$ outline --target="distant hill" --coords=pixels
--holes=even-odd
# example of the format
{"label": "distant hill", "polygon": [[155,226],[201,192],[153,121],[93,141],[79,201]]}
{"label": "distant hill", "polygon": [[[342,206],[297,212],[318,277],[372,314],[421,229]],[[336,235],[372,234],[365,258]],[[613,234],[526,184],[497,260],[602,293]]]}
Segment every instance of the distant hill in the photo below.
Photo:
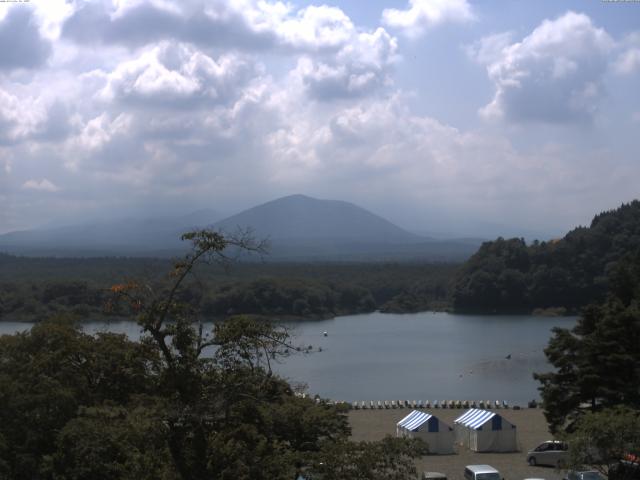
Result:
{"label": "distant hill", "polygon": [[453,288],[452,301],[454,309],[458,311],[507,311],[545,309],[557,307],[574,313],[587,304],[601,300],[607,292],[610,273],[625,256],[640,250],[640,201],[635,200],[614,210],[604,212],[595,216],[589,227],[577,227],[562,238],[546,242],[534,242],[528,245],[521,239],[515,238],[506,240],[502,238],[482,244],[480,248],[460,269]]}
{"label": "distant hill", "polygon": [[256,239],[268,239],[270,246],[267,261],[410,261],[415,260],[438,261],[463,261],[475,251],[481,242],[469,240],[436,240],[406,231],[385,219],[351,203],[333,200],[321,200],[302,195],[291,195],[262,204],[221,220],[211,211],[198,212],[188,216],[156,219],[130,219],[9,233],[0,236],[0,252],[23,255],[68,257],[123,256],[161,257],[181,255],[186,246],[178,239],[183,232],[196,228],[212,228],[231,234],[240,229],[251,228]]}
{"label": "distant hill", "polygon": [[240,227],[251,227],[257,237],[267,237],[273,240],[299,241],[303,240],[364,243],[418,243],[428,239],[402,229],[387,220],[351,203],[334,200],[321,200],[302,195],[291,195],[262,204],[239,213],[216,223],[214,227],[224,231],[232,231]]}
{"label": "distant hill", "polygon": [[221,217],[212,210],[201,210],[188,215],[158,218],[135,219],[131,218],[101,222],[92,222],[83,224],[12,232],[0,236],[0,251],[16,254],[43,256],[111,256],[117,255],[136,256],[154,256],[174,253],[185,248],[179,238],[181,234],[191,229],[212,224]]}
{"label": "distant hill", "polygon": [[268,239],[271,246],[268,259],[296,261],[366,261],[413,260],[418,259],[436,261],[460,261],[466,259],[481,242],[453,241],[438,241],[409,232],[373,213],[349,202],[317,199],[303,195],[291,195],[259,205],[217,222],[214,228],[230,233],[241,229],[252,228],[255,237]]}

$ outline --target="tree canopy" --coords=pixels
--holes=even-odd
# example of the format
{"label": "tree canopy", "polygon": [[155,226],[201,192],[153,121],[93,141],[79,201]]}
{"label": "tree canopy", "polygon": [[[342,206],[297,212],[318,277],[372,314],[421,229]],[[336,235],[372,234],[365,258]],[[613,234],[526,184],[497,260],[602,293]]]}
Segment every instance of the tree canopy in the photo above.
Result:
{"label": "tree canopy", "polygon": [[569,462],[570,466],[577,469],[588,468],[597,470],[604,475],[617,480],[631,480],[637,477],[640,472],[640,465],[632,465],[630,459],[640,451],[640,411],[631,409],[627,407],[616,407],[586,414],[577,421],[574,431],[566,437],[569,445]]}
{"label": "tree canopy", "polygon": [[545,309],[554,307],[575,312],[590,303],[603,300],[608,290],[608,277],[616,263],[627,254],[640,248],[640,201],[635,200],[614,210],[605,212],[595,216],[589,227],[578,227],[560,239],[546,242],[535,241],[528,246],[523,239],[498,239],[492,242],[487,242],[465,263],[456,276],[452,290],[452,307],[458,311],[472,310],[483,311],[530,311],[537,308]]}
{"label": "tree canopy", "polygon": [[555,371],[534,376],[541,382],[541,390],[546,417],[553,431],[571,430],[583,414],[621,405],[640,410],[640,253],[626,256],[612,271],[610,283],[611,289],[605,301],[588,306],[575,327],[571,330],[556,328],[545,352]]}
{"label": "tree canopy", "polygon": [[40,323],[27,332],[0,337],[0,478],[69,480],[122,479],[198,480],[203,479],[296,479],[301,474],[309,478],[355,478],[345,472],[359,471],[357,478],[395,479],[406,474],[416,474],[413,459],[426,451],[425,443],[391,439],[366,445],[348,442],[350,431],[345,413],[340,408],[323,401],[301,396],[272,370],[272,362],[296,350],[285,329],[241,315],[216,324],[213,331],[205,333],[191,304],[183,301],[185,281],[199,262],[226,262],[227,246],[259,251],[260,247],[247,238],[229,238],[207,230],[184,235],[194,249],[173,268],[162,287],[134,280],[112,286],[112,308],[129,309],[137,318],[144,335],[140,342],[129,341],[124,335],[108,334],[87,335],[75,321],[62,316]]}

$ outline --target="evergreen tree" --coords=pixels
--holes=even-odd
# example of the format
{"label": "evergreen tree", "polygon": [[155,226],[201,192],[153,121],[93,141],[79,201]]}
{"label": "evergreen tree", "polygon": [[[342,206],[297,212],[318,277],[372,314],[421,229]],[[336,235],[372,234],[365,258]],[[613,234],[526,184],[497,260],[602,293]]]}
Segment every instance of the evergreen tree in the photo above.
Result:
{"label": "evergreen tree", "polygon": [[557,371],[534,375],[541,383],[541,390],[546,416],[553,431],[569,428],[586,411],[594,412],[602,409],[619,405],[640,409],[640,253],[624,258],[612,274],[610,294],[603,303],[589,306],[572,330],[556,329],[544,353]]}

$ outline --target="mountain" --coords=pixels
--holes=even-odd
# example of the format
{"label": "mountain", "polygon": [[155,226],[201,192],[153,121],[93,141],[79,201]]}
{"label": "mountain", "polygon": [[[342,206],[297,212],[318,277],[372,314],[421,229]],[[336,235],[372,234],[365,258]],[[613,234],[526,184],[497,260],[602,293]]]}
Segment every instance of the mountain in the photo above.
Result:
{"label": "mountain", "polygon": [[130,218],[73,225],[12,232],[0,236],[0,251],[24,255],[51,256],[111,256],[115,255],[138,256],[151,256],[172,254],[185,248],[179,238],[182,233],[197,227],[202,227],[213,223],[221,217],[212,210],[201,210],[187,215],[158,218]]}
{"label": "mountain", "polygon": [[302,195],[291,195],[262,204],[217,222],[214,227],[226,232],[231,232],[239,228],[251,227],[257,237],[270,239],[274,241],[283,240],[292,241],[311,240],[315,241],[371,243],[417,243],[425,240],[425,238],[409,232],[378,216],[349,202],[330,200],[321,200]]}
{"label": "mountain", "polygon": [[240,229],[250,228],[256,238],[268,238],[270,245],[268,260],[304,261],[310,260],[323,261],[392,261],[403,260],[456,261],[467,259],[481,242],[438,241],[409,232],[373,213],[349,202],[317,199],[303,195],[291,195],[259,205],[217,222],[214,227],[224,232],[231,233]]}
{"label": "mountain", "polygon": [[462,240],[458,241],[436,240],[409,232],[381,217],[354,204],[342,201],[317,199],[302,195],[293,195],[274,200],[249,209],[222,220],[212,211],[200,211],[187,216],[149,219],[128,219],[8,233],[0,236],[0,252],[34,256],[124,256],[161,257],[181,255],[186,247],[179,239],[181,234],[191,229],[209,227],[231,234],[240,229],[251,229],[255,238],[269,240],[270,248],[265,261],[395,261],[401,260],[462,261],[469,257],[479,246],[479,241]]}

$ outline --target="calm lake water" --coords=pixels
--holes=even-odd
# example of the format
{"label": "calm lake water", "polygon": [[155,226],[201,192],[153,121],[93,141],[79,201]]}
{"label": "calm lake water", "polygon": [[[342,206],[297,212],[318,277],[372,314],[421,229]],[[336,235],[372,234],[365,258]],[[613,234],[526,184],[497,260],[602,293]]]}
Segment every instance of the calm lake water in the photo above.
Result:
{"label": "calm lake water", "polygon": [[[577,319],[524,316],[459,315],[427,312],[415,314],[383,314],[377,313],[345,316],[323,321],[287,323],[295,336],[294,343],[313,347],[313,353],[295,355],[275,367],[279,373],[294,382],[307,382],[310,393],[337,400],[432,400],[503,400],[520,404],[540,397],[532,373],[550,370],[543,352],[554,326],[571,328]],[[134,339],[139,337],[139,327],[133,322],[87,323],[85,328],[89,333],[106,330],[125,334]],[[29,324],[0,321],[0,334],[29,329]]]}

